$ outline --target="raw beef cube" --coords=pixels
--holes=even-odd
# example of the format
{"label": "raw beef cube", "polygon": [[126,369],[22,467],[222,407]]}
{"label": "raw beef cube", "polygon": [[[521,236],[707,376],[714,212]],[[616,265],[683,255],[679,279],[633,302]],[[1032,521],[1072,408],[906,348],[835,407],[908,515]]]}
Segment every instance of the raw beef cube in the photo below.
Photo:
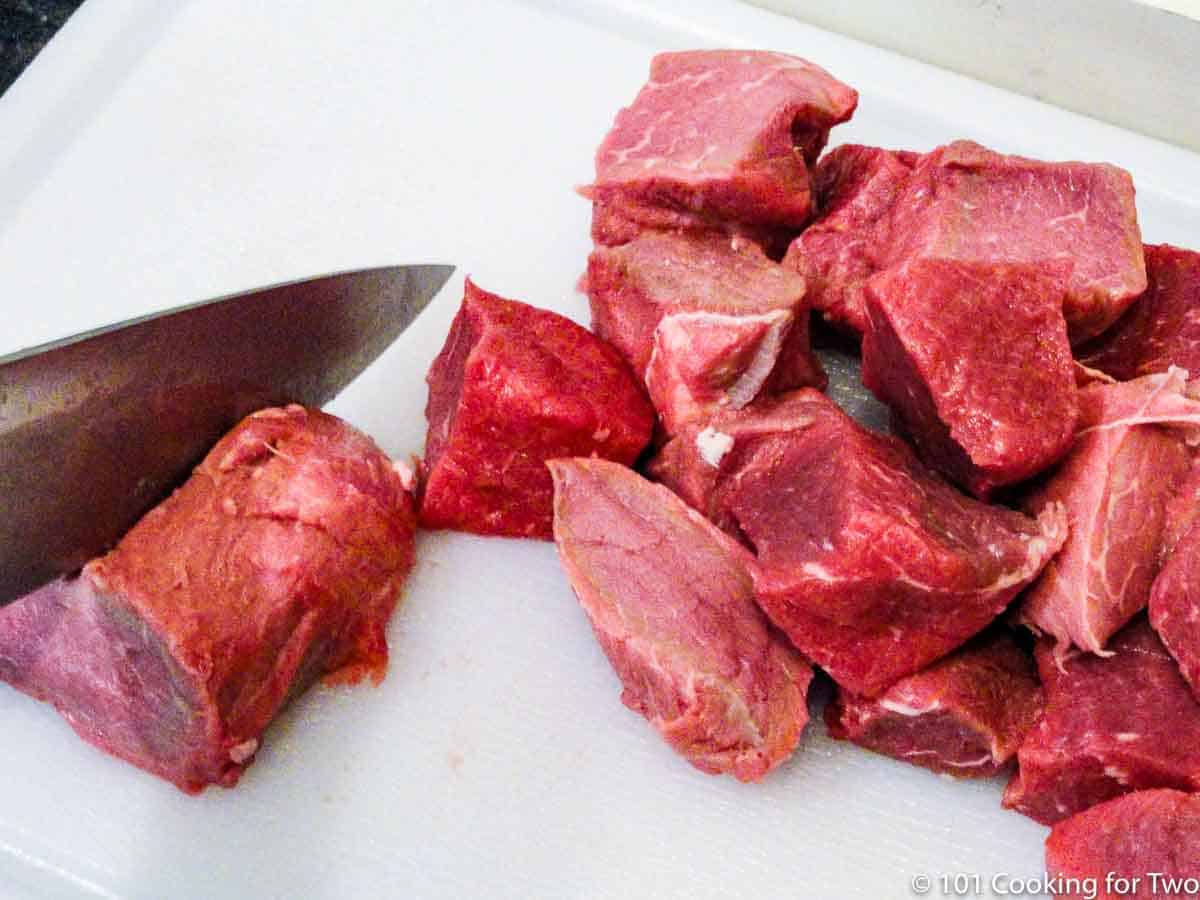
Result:
{"label": "raw beef cube", "polygon": [[824,713],[830,735],[902,761],[959,777],[990,777],[1006,768],[1042,710],[1041,688],[1031,659],[1005,632],[997,631],[946,657],[914,675],[901,679],[875,700],[862,697],[841,689]]}
{"label": "raw beef cube", "polygon": [[724,406],[744,407],[765,389],[782,390],[807,385],[825,386],[825,375],[809,346],[808,313],[802,277],[769,260],[752,244],[649,233],[621,247],[598,248],[590,255],[586,279],[594,331],[618,348],[644,377],[667,434]]}
{"label": "raw beef cube", "polygon": [[891,206],[912,168],[895,153],[881,148],[849,144],[835,148],[820,158],[813,177],[819,216],[792,243],[783,262],[805,276],[812,308],[821,311],[827,321],[860,335],[867,328],[863,292],[866,280],[882,266],[887,249]]}
{"label": "raw beef cube", "polygon": [[801,390],[772,397],[764,397],[743,410],[724,409],[705,420],[690,423],[682,428],[659,451],[647,466],[650,477],[666,486],[723,530],[736,537],[740,537],[739,526],[728,505],[730,491],[737,485],[735,475],[761,442],[807,427],[817,418],[829,414],[829,401],[818,392]]}
{"label": "raw beef cube", "polygon": [[1033,513],[1050,503],[1066,505],[1071,529],[1066,545],[1026,596],[1019,616],[1036,630],[1055,636],[1063,653],[1072,644],[1091,653],[1101,653],[1107,640],[1147,604],[1149,592],[1160,565],[1160,549],[1167,502],[1191,465],[1184,439],[1200,425],[1200,403],[1185,397],[1186,374],[1180,369],[1121,383],[1090,385],[1080,390],[1080,433],[1068,456],[1048,479],[1023,500],[1024,509]]}
{"label": "raw beef cube", "polygon": [[1148,605],[1151,624],[1179,666],[1182,674],[1198,698],[1200,698],[1200,524],[1194,524],[1178,543],[1155,580],[1150,593]]}
{"label": "raw beef cube", "polygon": [[1148,788],[1165,787],[1193,790],[1200,788],[1200,709],[1173,660],[1143,616],[1138,618],[1112,639],[1109,656],[1102,657],[1076,652],[1060,660],[1050,639],[1042,639],[1034,650],[1045,694],[1045,712],[1018,749],[1018,772],[1006,789],[1003,805],[1049,825],[1117,795]]}
{"label": "raw beef cube", "polygon": [[810,166],[814,164],[833,126],[850,118],[858,101],[856,92],[806,60],[778,53],[738,50],[702,50],[659,54],[651,63],[650,78],[631,106],[619,111],[614,126],[596,152],[596,179],[584,193],[601,204],[617,204],[623,218],[662,228],[664,215],[677,227],[693,223],[701,228],[721,221],[799,229],[808,219],[811,207]]}
{"label": "raw beef cube", "polygon": [[1165,371],[1172,365],[1184,368],[1194,377],[1200,374],[1200,254],[1168,245],[1144,247],[1148,289],[1115,325],[1080,350],[1079,358],[1085,365],[1101,370],[1120,380],[1129,380],[1144,374]]}
{"label": "raw beef cube", "polygon": [[571,459],[549,462],[555,484],[555,538],[563,565],[601,645],[623,683],[622,701],[631,709],[645,716],[677,752],[706,773],[730,773],[742,781],[757,781],[790,756],[807,721],[806,692],[812,675],[809,665],[771,629],[754,602],[750,555],[665,489],[616,464],[600,460]]}
{"label": "raw beef cube", "polygon": [[1036,266],[919,259],[872,277],[866,290],[869,323],[862,344],[862,380],[897,415],[925,462],[983,499],[997,488],[1029,478],[1056,462],[1072,444],[1078,412],[1074,369],[1063,316],[1061,285]]}
{"label": "raw beef cube", "polygon": [[758,600],[768,615],[810,660],[822,666],[842,688],[872,697],[962,645],[991,622],[1023,587],[1030,583],[1066,538],[1066,519],[1062,507],[1048,506],[1037,521],[1012,510],[988,506],[965,496],[921,465],[901,441],[865,430],[815,390],[807,389],[809,424],[759,441],[737,468],[723,476],[730,479],[725,503],[739,530],[757,554],[756,585]]}
{"label": "raw beef cube", "polygon": [[1093,336],[1110,326],[1146,287],[1146,274],[1134,200],[1134,186],[1128,173],[1111,165],[1074,162],[1051,163],[998,154],[970,141],[957,141],[921,157],[893,205],[888,267],[918,257],[995,263],[1012,262],[1046,265],[1048,274],[1064,278],[1064,312],[1073,344]]}
{"label": "raw beef cube", "polygon": [[[1168,560],[1179,543],[1200,517],[1200,458],[1193,452],[1191,459],[1191,465],[1186,476],[1180,481],[1165,507],[1163,532],[1160,550],[1160,559],[1164,561]],[[1188,393],[1194,396],[1194,390],[1189,385]]]}
{"label": "raw beef cube", "polygon": [[1166,506],[1160,557],[1165,561],[1151,588],[1148,607],[1151,624],[1177,663],[1196,696],[1200,699],[1200,520],[1200,463],[1193,457],[1192,468]]}
{"label": "raw beef cube", "polygon": [[244,420],[216,445],[185,485],[136,524],[111,553],[90,562],[77,578],[57,581],[0,610],[0,677],[31,696],[52,703],[85,740],[192,793],[214,783],[232,787],[253,759],[264,730],[286,702],[323,674],[340,681],[383,677],[387,660],[385,628],[413,559],[415,508],[401,473],[368,438],[331,416],[294,406],[261,411]]}
{"label": "raw beef cube", "polygon": [[618,353],[605,342],[565,317],[483,291],[468,280],[463,301],[445,344],[429,370],[428,429],[420,519],[425,527],[457,529],[487,535],[551,538],[553,486],[544,461],[561,456],[596,455],[631,465],[651,438],[655,415],[640,384]]}
{"label": "raw beef cube", "polygon": [[1200,894],[1200,796],[1169,789],[1141,791],[1105,802],[1055,825],[1045,843],[1046,873],[1063,885],[1054,896],[1111,900],[1180,900]]}

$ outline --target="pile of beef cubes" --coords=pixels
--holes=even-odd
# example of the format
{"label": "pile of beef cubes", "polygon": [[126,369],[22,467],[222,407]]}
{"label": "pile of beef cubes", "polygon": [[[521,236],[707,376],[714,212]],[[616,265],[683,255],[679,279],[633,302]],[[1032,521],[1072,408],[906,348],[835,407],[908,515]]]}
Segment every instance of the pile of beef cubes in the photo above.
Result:
{"label": "pile of beef cubes", "polygon": [[[1188,380],[1200,361],[1200,255],[1170,246],[1142,246],[1131,176],[1112,164],[1032,161],[959,140],[925,153],[846,144],[822,154],[831,129],[855,113],[857,93],[808,61],[777,53],[726,50],[659,54],[633,105],[621,110],[596,154],[591,253],[584,278],[594,334],[556,315],[469,287],[449,340],[430,372],[429,443],[422,473],[421,522],[485,534],[554,537],[566,572],[624,686],[622,698],[698,769],[757,781],[793,754],[809,716],[806,696],[817,666],[837,687],[823,713],[829,734],[903,761],[962,778],[1012,773],[1003,804],[1055,827],[1046,852],[1051,872],[1080,877],[1122,868],[1192,875],[1200,831],[1200,658],[1200,469],[1193,464],[1200,435],[1200,387]],[[827,376],[809,341],[815,331],[859,348],[862,382],[890,409],[893,435],[865,429],[826,396]]]}

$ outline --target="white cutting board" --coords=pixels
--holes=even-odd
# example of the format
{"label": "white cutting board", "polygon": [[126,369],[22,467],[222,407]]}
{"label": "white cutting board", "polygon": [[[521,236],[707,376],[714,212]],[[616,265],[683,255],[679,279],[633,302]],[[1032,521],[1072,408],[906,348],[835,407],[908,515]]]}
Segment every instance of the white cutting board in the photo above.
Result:
{"label": "white cutting board", "polygon": [[[618,108],[632,99],[656,50],[718,44],[766,47],[808,56],[862,91],[858,116],[833,138],[923,149],[960,136],[1031,156],[1114,160],[1134,172],[1146,239],[1200,245],[1200,157],[725,0],[673,4],[345,0],[341,2],[90,0],[0,104],[0,354],[130,315],[316,272],[396,262],[456,262],[461,270],[428,313],[332,406],[397,457],[422,449],[425,368],[438,349],[469,272],[486,288],[586,319],[586,303],[572,290],[588,251],[589,208],[571,189],[590,177],[592,153]],[[815,725],[791,762],[757,787],[703,775],[688,766],[618,700],[619,685],[594,641],[548,543],[424,534],[404,604],[389,629],[393,665],[381,689],[315,689],[268,732],[265,747],[239,787],[193,797],[85,746],[50,709],[0,688],[0,897],[539,897],[904,898],[916,874],[1030,877],[1041,873],[1044,828],[999,808],[1000,783],[957,783],[829,741]]]}

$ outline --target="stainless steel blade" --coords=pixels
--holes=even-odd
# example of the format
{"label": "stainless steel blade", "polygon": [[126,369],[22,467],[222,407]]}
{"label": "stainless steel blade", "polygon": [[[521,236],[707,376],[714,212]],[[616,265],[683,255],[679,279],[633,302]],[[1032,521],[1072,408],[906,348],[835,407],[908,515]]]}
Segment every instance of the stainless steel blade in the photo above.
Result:
{"label": "stainless steel blade", "polygon": [[448,266],[402,266],[343,273],[265,288],[127,322],[0,358],[0,607],[105,551],[188,473],[213,443],[246,414],[262,407],[291,401],[317,407],[329,401],[385,349],[425,307],[454,271]]}

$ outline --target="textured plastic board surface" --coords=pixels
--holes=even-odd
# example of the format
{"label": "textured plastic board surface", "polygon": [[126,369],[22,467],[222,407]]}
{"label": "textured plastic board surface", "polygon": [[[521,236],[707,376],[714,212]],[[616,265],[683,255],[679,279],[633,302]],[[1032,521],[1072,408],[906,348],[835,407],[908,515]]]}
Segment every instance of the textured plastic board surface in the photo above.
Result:
{"label": "textured plastic board surface", "polygon": [[[592,153],[618,108],[632,99],[656,50],[718,44],[770,47],[811,57],[862,91],[859,114],[835,138],[925,149],[960,135],[1030,156],[1115,160],[1135,173],[1146,238],[1200,245],[1200,157],[734,3],[715,0],[687,4],[602,3],[280,2],[90,0],[0,104],[0,255],[1,353],[138,313],[317,272],[396,262],[453,261],[461,271],[417,324],[332,406],[397,457],[422,449],[425,369],[441,344],[467,272],[487,288],[586,319],[586,304],[572,289],[588,252],[588,207],[571,189],[590,178]],[[5,756],[0,771],[0,896],[202,897],[553,896],[905,898],[916,873],[1039,874],[1044,828],[999,809],[999,783],[958,784],[828,741],[815,726],[792,761],[758,787],[696,773],[618,702],[619,688],[547,544],[426,533],[405,603],[391,625],[392,670],[380,689],[313,690],[269,731],[264,750],[239,787],[192,797],[84,746],[50,709],[0,689]]]}

